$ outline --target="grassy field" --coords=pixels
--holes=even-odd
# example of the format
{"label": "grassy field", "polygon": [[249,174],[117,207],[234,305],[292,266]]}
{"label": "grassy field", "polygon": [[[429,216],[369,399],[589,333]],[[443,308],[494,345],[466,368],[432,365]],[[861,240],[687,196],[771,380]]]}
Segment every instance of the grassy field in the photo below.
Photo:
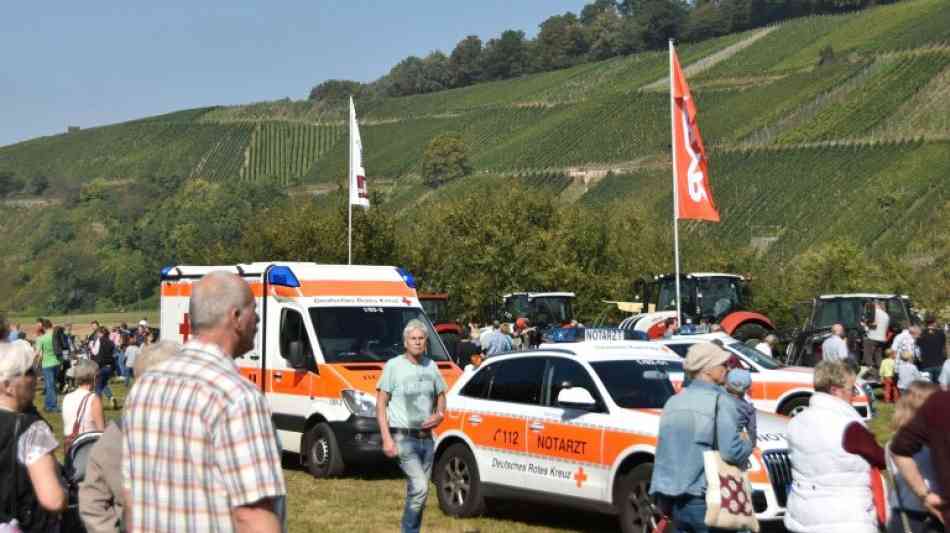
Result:
{"label": "grassy field", "polygon": [[[283,464],[288,489],[289,531],[294,532],[374,532],[397,531],[404,498],[405,482],[398,468],[392,463],[352,473],[342,479],[316,480],[300,466],[297,455],[285,454]],[[431,486],[422,530],[430,532],[475,533],[515,532],[528,533],[579,531],[590,532],[616,532],[617,524],[613,517],[570,509],[532,503],[510,502],[494,502],[486,515],[473,519],[456,519],[445,515],[439,510],[434,485]],[[893,410],[891,405],[878,404],[881,411],[869,425],[882,444],[891,437],[890,420]],[[59,414],[46,415],[58,438],[62,439],[62,420]],[[126,387],[114,381],[111,388],[120,402],[126,397]],[[116,419],[121,411],[106,409],[106,419]],[[35,403],[38,409],[42,409],[42,392],[38,391]],[[56,453],[62,459],[61,449]]]}

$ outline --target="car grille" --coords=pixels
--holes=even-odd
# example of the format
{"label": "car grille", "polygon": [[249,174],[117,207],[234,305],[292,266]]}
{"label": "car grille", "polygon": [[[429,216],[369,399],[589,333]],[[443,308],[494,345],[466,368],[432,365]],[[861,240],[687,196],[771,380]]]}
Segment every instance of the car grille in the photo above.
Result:
{"label": "car grille", "polygon": [[784,508],[786,505],[789,488],[792,482],[792,469],[789,455],[787,450],[774,450],[762,453],[762,458],[767,468],[770,480],[778,502],[779,506]]}

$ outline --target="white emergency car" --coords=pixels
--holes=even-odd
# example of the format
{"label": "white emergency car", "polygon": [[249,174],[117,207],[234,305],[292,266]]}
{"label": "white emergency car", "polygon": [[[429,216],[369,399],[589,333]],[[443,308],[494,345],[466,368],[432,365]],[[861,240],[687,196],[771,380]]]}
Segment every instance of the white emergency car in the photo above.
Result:
{"label": "white emergency car", "polygon": [[[648,494],[662,406],[675,391],[669,375],[682,373],[682,359],[660,343],[643,341],[592,341],[489,357],[477,368],[469,367],[448,393],[447,418],[436,430],[436,465],[433,473],[441,509],[449,515],[465,517],[481,513],[487,497],[536,500],[619,515],[623,532],[651,532],[654,518]],[[754,489],[753,508],[760,520],[776,520],[784,516],[785,488],[791,481],[785,434],[787,418],[760,412],[758,446],[750,460],[750,480]]]}
{"label": "white emergency car", "polygon": [[[788,416],[793,416],[808,406],[809,399],[814,392],[814,369],[807,367],[787,366],[732,337],[721,332],[707,334],[679,335],[656,341],[670,348],[684,358],[690,346],[702,342],[718,342],[728,351],[735,355],[741,367],[749,370],[752,375],[752,385],[749,391],[749,398],[757,409]],[[852,404],[862,417],[869,419],[872,413],[869,393],[862,380],[858,380]]]}
{"label": "white emergency car", "polygon": [[440,338],[433,329],[418,300],[412,275],[400,268],[383,266],[327,265],[312,263],[261,262],[249,264],[218,266],[174,266],[161,270],[161,337],[185,343],[192,337],[188,308],[193,282],[212,271],[236,272],[248,282],[255,297],[260,323],[252,351],[235,359],[242,376],[259,386],[269,402],[284,450],[300,454],[303,463],[316,478],[342,474],[347,464],[371,462],[384,459],[376,416],[375,388],[386,361],[403,353],[403,329],[410,319],[421,319],[428,327],[428,356],[435,360],[444,380],[451,385],[462,371],[451,361]]}

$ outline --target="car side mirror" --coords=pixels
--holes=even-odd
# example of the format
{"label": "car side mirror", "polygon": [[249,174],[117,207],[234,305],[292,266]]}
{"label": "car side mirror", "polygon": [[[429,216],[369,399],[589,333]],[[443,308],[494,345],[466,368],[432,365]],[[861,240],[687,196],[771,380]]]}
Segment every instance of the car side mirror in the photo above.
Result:
{"label": "car side mirror", "polygon": [[302,370],[314,370],[315,365],[312,364],[312,358],[304,353],[304,342],[297,340],[299,341],[290,341],[288,348],[289,353],[286,358],[292,368]]}
{"label": "car side mirror", "polygon": [[558,393],[557,402],[560,407],[588,410],[592,410],[596,408],[596,401],[588,390],[582,387],[569,387],[563,389]]}

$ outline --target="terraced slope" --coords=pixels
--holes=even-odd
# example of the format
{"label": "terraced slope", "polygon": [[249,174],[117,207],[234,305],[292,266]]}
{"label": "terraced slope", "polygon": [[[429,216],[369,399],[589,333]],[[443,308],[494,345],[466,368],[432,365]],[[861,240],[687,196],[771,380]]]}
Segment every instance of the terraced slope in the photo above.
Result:
{"label": "terraced slope", "polygon": [[[943,170],[937,153],[950,137],[950,5],[945,0],[911,0],[841,16],[815,17],[678,47],[700,107],[699,122],[711,154],[715,185],[725,189],[719,200],[729,214],[721,228],[752,226],[760,217],[770,225],[799,228],[807,221],[845,211],[825,201],[835,196],[828,186],[848,183],[836,173],[859,167],[864,180],[877,179],[878,196],[927,184],[942,194],[947,185],[922,159]],[[669,150],[669,99],[663,90],[647,90],[666,75],[668,60],[665,52],[650,52],[514,79],[424,95],[357,102],[368,175],[394,206],[405,207],[421,196],[432,196],[417,179],[424,146],[438,134],[455,131],[465,140],[476,175],[448,188],[462,195],[467,187],[481,187],[485,176],[512,176],[533,185],[562,191],[566,200],[596,204],[627,197],[656,210],[668,209],[668,170],[661,164]],[[127,123],[42,138],[0,148],[0,170],[11,170],[23,177],[43,174],[58,182],[76,184],[91,178],[173,174],[214,179],[276,180],[280,183],[325,187],[346,172],[347,135],[342,112],[302,102],[281,101],[183,111]],[[768,213],[782,213],[782,219],[769,219],[750,207],[758,201]],[[803,245],[790,234],[781,236],[781,244],[795,250]],[[821,49],[832,47],[834,59],[818,66]],[[865,242],[888,239],[882,229]],[[812,184],[785,190],[786,181]],[[913,187],[885,176],[903,176]],[[920,174],[907,175],[905,168],[920,168]],[[764,190],[752,201],[750,190]],[[737,187],[736,197],[729,197],[729,187]]]}

